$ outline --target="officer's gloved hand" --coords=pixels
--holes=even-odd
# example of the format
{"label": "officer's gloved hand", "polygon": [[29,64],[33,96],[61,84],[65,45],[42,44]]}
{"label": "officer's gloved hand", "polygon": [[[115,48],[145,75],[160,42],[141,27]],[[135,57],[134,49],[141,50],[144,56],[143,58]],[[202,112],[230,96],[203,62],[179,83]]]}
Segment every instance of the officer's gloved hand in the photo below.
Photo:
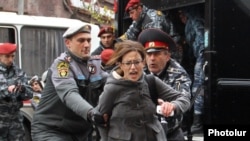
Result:
{"label": "officer's gloved hand", "polygon": [[21,93],[24,93],[26,89],[25,86],[21,85],[16,85],[16,86],[13,91],[15,93],[19,93],[17,92]]}
{"label": "officer's gloved hand", "polygon": [[103,117],[99,111],[94,108],[93,108],[88,111],[88,115],[87,116],[89,121],[96,125],[100,126],[104,126],[105,125],[105,121]]}

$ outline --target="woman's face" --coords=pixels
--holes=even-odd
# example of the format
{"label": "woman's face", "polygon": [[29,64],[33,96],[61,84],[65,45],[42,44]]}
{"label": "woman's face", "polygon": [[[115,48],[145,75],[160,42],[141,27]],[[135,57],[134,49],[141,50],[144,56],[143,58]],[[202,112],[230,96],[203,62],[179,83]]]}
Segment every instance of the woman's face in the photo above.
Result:
{"label": "woman's face", "polygon": [[42,89],[37,81],[34,81],[31,86],[32,86],[33,91],[37,92],[41,92],[42,90]]}
{"label": "woman's face", "polygon": [[140,54],[136,51],[132,51],[128,53],[123,56],[122,61],[119,65],[122,70],[123,70],[124,74],[123,78],[129,80],[133,81],[137,81],[140,78],[143,73],[144,64],[144,60],[142,60],[142,58]]}

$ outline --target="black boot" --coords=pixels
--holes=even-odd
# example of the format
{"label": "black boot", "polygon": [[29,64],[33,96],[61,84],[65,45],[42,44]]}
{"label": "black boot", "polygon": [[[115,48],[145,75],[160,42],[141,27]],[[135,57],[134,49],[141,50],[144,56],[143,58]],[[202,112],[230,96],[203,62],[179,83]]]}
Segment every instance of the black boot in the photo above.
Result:
{"label": "black boot", "polygon": [[193,124],[191,128],[191,132],[194,134],[201,133],[203,133],[203,116],[201,115],[196,115],[195,113],[194,117]]}

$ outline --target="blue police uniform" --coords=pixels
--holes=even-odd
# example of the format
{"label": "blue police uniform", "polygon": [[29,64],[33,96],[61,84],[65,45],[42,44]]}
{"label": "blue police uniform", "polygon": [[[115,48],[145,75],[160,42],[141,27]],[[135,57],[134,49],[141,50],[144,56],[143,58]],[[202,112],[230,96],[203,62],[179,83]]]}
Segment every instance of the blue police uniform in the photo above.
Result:
{"label": "blue police uniform", "polygon": [[[102,71],[101,67],[101,59],[97,56],[91,57],[88,61],[84,61],[78,58],[69,52],[65,52],[60,55],[54,62],[49,69],[45,87],[42,93],[43,97],[41,99],[33,118],[32,127],[32,134],[37,136],[32,137],[35,140],[46,139],[46,131],[50,132],[50,130],[55,129],[61,132],[63,137],[63,134],[71,134],[72,138],[77,138],[82,139],[86,138],[92,129],[92,125],[90,123],[87,119],[87,112],[96,105],[100,94],[101,94],[103,85],[105,81],[106,73]],[[40,135],[37,133],[42,133]]]}
{"label": "blue police uniform", "polygon": [[195,100],[194,105],[194,120],[193,125],[191,129],[192,132],[202,132],[203,123],[204,107],[204,90],[203,85],[204,87],[205,76],[203,68],[205,62],[204,53],[205,48],[204,39],[204,20],[199,14],[200,12],[195,8],[185,8],[180,11],[181,12],[182,10],[182,13],[187,20],[185,24],[185,37],[188,44],[192,49],[195,60],[194,70],[194,74],[192,88],[192,96],[193,94]]}
{"label": "blue police uniform", "polygon": [[[205,48],[204,41],[204,21],[202,18],[194,16],[191,12],[189,14],[189,11],[184,11],[186,16],[188,17],[187,22],[185,26],[185,35],[187,43],[192,47],[194,56],[196,59],[196,61],[194,69],[194,79],[192,89],[192,94],[195,94],[198,88],[203,86],[205,77],[203,69],[204,61],[204,52]],[[194,110],[195,114],[203,114],[203,112],[204,104],[203,106],[204,100],[204,95],[202,94],[200,94],[196,97],[194,105]]]}
{"label": "blue police uniform", "polygon": [[[101,68],[101,60],[99,56],[94,56],[87,59],[83,59],[76,56],[72,53],[70,51],[66,51],[56,58],[48,70],[46,81],[46,84],[42,92],[42,97],[36,110],[34,114],[31,128],[32,140],[35,141],[46,141],[50,140],[71,141],[82,141],[87,140],[89,133],[93,130],[92,125],[89,118],[89,113],[97,103],[100,93],[101,95],[102,90],[107,74]],[[81,32],[90,34],[90,27],[87,25],[76,25],[75,27],[71,27],[64,33],[63,38],[69,38]]]}
{"label": "blue police uniform", "polygon": [[137,38],[141,31],[145,29],[151,28],[155,28],[160,29],[166,32],[166,33],[170,33],[170,23],[165,19],[165,15],[160,11],[152,9],[147,8],[144,4],[143,7],[143,9],[141,14],[138,20],[133,22],[130,26],[128,30],[120,37],[118,37],[122,40],[130,39],[131,40],[137,40]]}
{"label": "blue police uniform", "polygon": [[[10,66],[6,66],[5,64],[1,63],[0,64],[0,140],[3,141],[12,140],[19,141],[23,141],[24,135],[25,134],[23,124],[23,117],[20,111],[20,109],[23,105],[23,100],[27,100],[31,99],[33,95],[32,90],[32,88],[28,85],[28,81],[26,75],[26,73],[15,65],[14,63]],[[10,49],[11,47],[7,44],[0,44],[0,54],[9,54],[11,50]],[[12,93],[8,91],[8,87],[12,85],[16,85],[16,90]],[[12,51],[15,51],[15,47],[14,50]]]}
{"label": "blue police uniform", "polygon": [[[189,97],[191,96],[191,80],[188,74],[184,68],[175,60],[174,59],[170,59],[167,63],[165,67],[159,74],[154,74],[157,76],[164,82],[169,85],[176,90],[181,92],[185,95]],[[138,39],[144,46],[146,50],[147,53],[154,52],[158,52],[164,50],[172,51],[175,49],[176,45],[170,36],[162,31],[158,29],[154,29],[152,28],[142,31],[143,32],[139,35]],[[175,115],[174,117],[170,117],[166,118],[166,119],[168,123],[167,139],[170,140],[177,140],[179,141],[184,140],[184,136],[181,129],[181,125],[183,117],[183,113],[178,114],[180,115]],[[147,73],[151,73],[148,69],[147,67],[145,71]],[[150,34],[152,36],[147,36]]]}

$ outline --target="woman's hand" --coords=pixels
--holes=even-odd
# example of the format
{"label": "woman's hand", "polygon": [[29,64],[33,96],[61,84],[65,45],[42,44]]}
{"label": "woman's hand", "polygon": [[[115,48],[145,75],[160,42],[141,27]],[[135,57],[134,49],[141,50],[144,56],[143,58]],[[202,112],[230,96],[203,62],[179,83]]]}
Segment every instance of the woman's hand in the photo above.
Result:
{"label": "woman's hand", "polygon": [[9,93],[13,93],[15,89],[16,86],[14,85],[12,85],[8,87],[8,89]]}

